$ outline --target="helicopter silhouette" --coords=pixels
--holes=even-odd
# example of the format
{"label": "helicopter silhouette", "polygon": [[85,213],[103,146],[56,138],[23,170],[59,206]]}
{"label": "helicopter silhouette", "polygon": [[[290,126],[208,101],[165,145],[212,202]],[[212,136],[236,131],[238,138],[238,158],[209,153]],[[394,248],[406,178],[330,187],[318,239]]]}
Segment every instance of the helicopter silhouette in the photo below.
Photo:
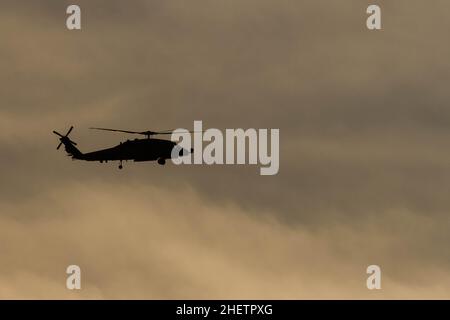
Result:
{"label": "helicopter silhouette", "polygon": [[[156,135],[167,135],[172,134],[173,130],[157,131],[133,131],[113,129],[103,128],[90,128],[90,129],[142,135],[147,137],[143,139],[139,139],[127,140],[113,147],[86,153],[83,153],[76,147],[77,143],[73,141],[68,137],[74,128],[72,125],[67,133],[63,135],[56,131],[52,132],[59,137],[60,142],[57,148],[58,151],[63,144],[67,153],[73,160],[98,161],[101,163],[111,161],[120,161],[118,168],[123,169],[122,161],[132,160],[136,162],[151,161],[157,161],[159,165],[164,165],[167,159],[172,159],[172,152],[175,147],[179,149],[175,154],[176,157],[181,157],[193,153],[193,148],[189,151],[179,146],[175,142],[168,140],[151,138]],[[192,131],[184,133],[191,133]]]}

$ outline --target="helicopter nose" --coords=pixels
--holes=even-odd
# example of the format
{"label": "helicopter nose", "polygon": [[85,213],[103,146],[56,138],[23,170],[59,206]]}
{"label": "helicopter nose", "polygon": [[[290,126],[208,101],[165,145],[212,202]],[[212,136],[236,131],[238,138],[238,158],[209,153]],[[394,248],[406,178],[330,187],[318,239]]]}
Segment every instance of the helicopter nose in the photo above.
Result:
{"label": "helicopter nose", "polygon": [[179,152],[179,155],[180,157],[185,156],[189,154],[189,151],[187,149],[181,148]]}

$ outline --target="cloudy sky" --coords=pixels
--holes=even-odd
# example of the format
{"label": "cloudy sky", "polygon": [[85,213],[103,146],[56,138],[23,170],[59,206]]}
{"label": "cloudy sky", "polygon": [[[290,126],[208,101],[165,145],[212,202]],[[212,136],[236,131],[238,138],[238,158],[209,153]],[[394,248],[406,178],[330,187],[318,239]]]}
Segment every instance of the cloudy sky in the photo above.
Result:
{"label": "cloudy sky", "polygon": [[[408,0],[386,1],[275,0],[61,1],[51,0],[25,1],[2,0],[0,6],[0,173],[0,298],[102,298],[123,299],[335,298],[450,298],[450,154],[448,143],[450,136],[450,44],[448,40],[450,6],[447,0]],[[52,130],[63,132],[75,125],[71,136],[83,152],[111,146],[129,137],[122,134],[90,131],[88,127],[97,126],[134,130],[157,130],[181,127],[192,128],[193,120],[202,120],[205,128],[280,128],[280,172],[274,176],[260,176],[256,166],[160,166],[155,163],[126,163],[120,172],[116,163],[103,164],[72,161],[57,147],[58,141]],[[365,25],[367,5],[374,3],[381,5],[383,31],[368,31]],[[82,31],[67,31],[65,23],[67,6],[75,2],[82,8]],[[82,271],[82,290],[76,292],[65,289],[67,265],[78,264]],[[382,290],[369,291],[366,287],[366,266],[378,264],[382,271]]]}

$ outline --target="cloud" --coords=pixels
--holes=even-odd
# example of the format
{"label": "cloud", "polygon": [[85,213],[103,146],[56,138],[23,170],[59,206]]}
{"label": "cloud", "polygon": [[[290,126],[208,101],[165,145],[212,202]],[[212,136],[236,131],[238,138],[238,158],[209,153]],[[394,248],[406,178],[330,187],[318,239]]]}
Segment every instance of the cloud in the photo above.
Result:
{"label": "cloud", "polygon": [[[369,32],[365,27],[365,4],[355,0],[341,3],[322,0],[302,3],[297,1],[168,1],[163,2],[81,1],[83,30],[74,33],[65,29],[65,9],[69,2],[42,1],[27,5],[7,0],[0,18],[2,77],[0,81],[1,214],[0,237],[6,245],[0,276],[3,297],[169,298],[234,297],[259,297],[263,292],[273,298],[420,297],[448,297],[448,268],[450,257],[445,247],[450,229],[448,221],[449,157],[447,138],[449,134],[448,56],[450,47],[444,40],[449,27],[444,1],[436,1],[431,5],[416,1],[380,1],[383,12],[383,32]],[[74,124],[71,136],[85,152],[117,144],[125,136],[88,131],[87,127],[100,126],[134,130],[156,130],[192,126],[193,120],[202,120],[206,128],[280,128],[280,173],[274,177],[259,177],[257,166],[161,166],[151,163],[129,163],[121,173],[113,165],[72,161],[55,149],[58,142],[51,130],[64,131]],[[63,289],[65,267],[75,259],[86,268],[86,288],[78,296]],[[365,267],[373,263],[382,265],[384,292],[375,294],[365,291]]]}
{"label": "cloud", "polygon": [[[431,237],[430,241],[443,240],[432,234],[437,226],[431,219],[420,218],[413,223],[403,219],[410,215],[402,211],[393,212],[391,217],[385,219],[383,232],[374,217],[351,227],[344,224],[325,224],[319,228],[296,225],[290,226],[277,222],[270,212],[259,212],[254,217],[232,203],[226,206],[218,206],[206,201],[191,189],[175,194],[170,190],[135,184],[115,187],[92,183],[88,184],[72,184],[50,190],[36,199],[26,200],[19,206],[2,207],[2,213],[13,209],[15,216],[1,218],[2,231],[0,240],[3,244],[2,277],[1,298],[134,298],[141,299],[188,298],[192,297],[224,299],[235,298],[289,299],[296,298],[416,298],[445,297],[449,290],[442,285],[449,278],[444,268],[426,261],[417,261],[414,254],[425,250],[426,246],[416,241],[417,236]],[[380,293],[369,292],[365,287],[365,269],[374,259],[382,266],[384,290]],[[65,288],[65,268],[71,264],[80,265],[82,272],[82,291],[72,292]],[[406,227],[404,239],[398,239],[395,234]],[[39,216],[25,219],[31,212],[40,212]]]}

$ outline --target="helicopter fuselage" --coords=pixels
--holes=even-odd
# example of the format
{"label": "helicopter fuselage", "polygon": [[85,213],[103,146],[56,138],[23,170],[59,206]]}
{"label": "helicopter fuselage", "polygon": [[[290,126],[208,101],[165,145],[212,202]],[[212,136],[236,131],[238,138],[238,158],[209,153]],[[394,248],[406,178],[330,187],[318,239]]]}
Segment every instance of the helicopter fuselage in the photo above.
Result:
{"label": "helicopter fuselage", "polygon": [[74,155],[75,159],[90,161],[99,161],[101,162],[111,160],[122,160],[145,161],[152,161],[160,159],[170,159],[172,151],[177,144],[169,140],[157,139],[150,138],[148,139],[137,139],[125,141],[114,147],[86,153],[78,156]]}

